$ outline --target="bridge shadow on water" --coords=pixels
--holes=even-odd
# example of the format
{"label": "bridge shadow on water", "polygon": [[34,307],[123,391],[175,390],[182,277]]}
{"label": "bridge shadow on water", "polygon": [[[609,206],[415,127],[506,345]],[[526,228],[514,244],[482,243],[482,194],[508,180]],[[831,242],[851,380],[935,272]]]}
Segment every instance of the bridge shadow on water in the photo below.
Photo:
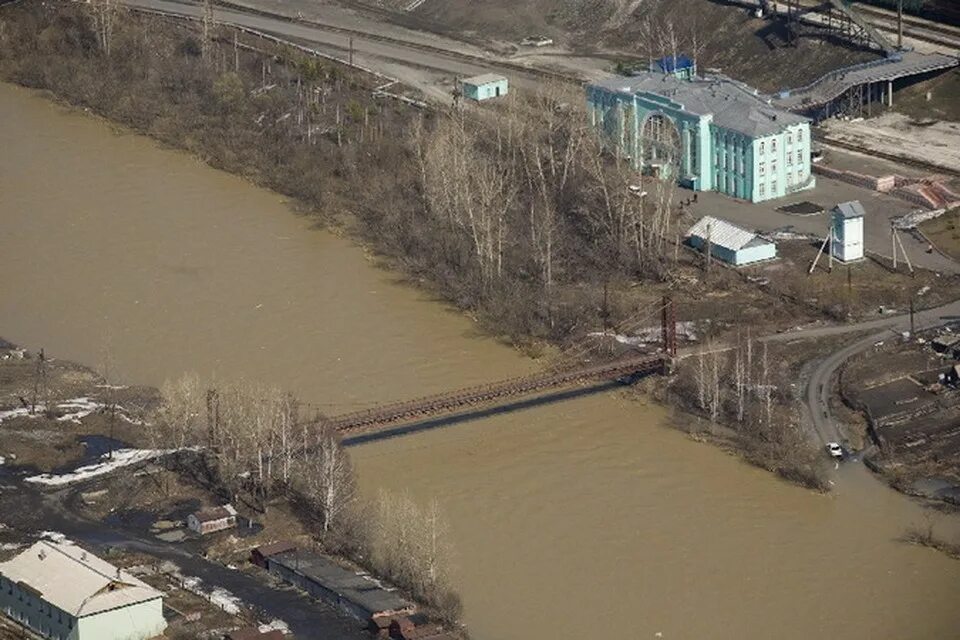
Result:
{"label": "bridge shadow on water", "polygon": [[431,430],[449,427],[500,415],[507,414],[606,392],[632,384],[644,376],[633,376],[626,380],[603,381],[584,387],[552,392],[503,404],[473,408],[434,418],[426,419],[404,424],[370,433],[344,437],[343,446],[356,446]]}

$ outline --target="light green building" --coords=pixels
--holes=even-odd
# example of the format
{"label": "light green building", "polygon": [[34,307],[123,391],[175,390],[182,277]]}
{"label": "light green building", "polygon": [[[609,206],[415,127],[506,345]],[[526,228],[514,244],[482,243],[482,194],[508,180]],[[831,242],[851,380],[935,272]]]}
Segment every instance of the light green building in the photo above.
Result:
{"label": "light green building", "polygon": [[629,77],[614,77],[586,86],[590,122],[622,156],[630,159],[635,169],[654,175],[674,175],[681,184],[698,191],[717,191],[734,197],[756,202],[782,197],[815,186],[810,164],[810,132],[809,119],[773,106],[754,89],[723,76],[696,76],[695,68],[665,59],[659,62],[659,70],[640,73]]}
{"label": "light green building", "polygon": [[161,635],[166,627],[162,609],[162,593],[124,571],[66,541],[55,542],[42,540],[7,562],[0,564],[0,609],[7,616],[45,638],[57,640],[144,640]]}

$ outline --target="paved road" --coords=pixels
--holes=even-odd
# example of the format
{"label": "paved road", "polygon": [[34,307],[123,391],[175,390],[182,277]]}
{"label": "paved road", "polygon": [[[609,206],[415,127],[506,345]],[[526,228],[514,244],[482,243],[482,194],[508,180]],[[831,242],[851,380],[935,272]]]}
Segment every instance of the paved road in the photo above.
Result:
{"label": "paved road", "polygon": [[[308,23],[296,20],[296,16],[271,15],[266,13],[219,7],[214,10],[215,20],[223,24],[251,29],[301,44],[346,61],[352,46],[354,63],[398,80],[407,85],[417,88],[436,99],[449,98],[455,77],[467,77],[493,71],[509,76],[514,86],[533,87],[544,82],[543,72],[529,63],[496,55],[465,42],[384,23],[340,7],[323,4],[322,15],[314,18]],[[120,0],[128,6],[198,19],[201,15],[201,8],[197,3],[178,0]],[[612,63],[604,59],[589,59],[558,56],[556,62],[557,71],[572,79],[602,74]]]}
{"label": "paved road", "polygon": [[[878,342],[899,337],[902,332],[910,330],[910,314],[903,314],[879,318],[854,324],[804,328],[764,338],[767,342],[783,342],[798,339],[822,338],[871,331],[869,335],[860,339],[829,355],[818,363],[808,379],[804,394],[812,425],[822,444],[829,442],[843,442],[847,440],[846,436],[832,419],[829,407],[833,376],[837,369],[849,358],[868,349]],[[960,316],[960,300],[914,314],[915,331],[927,329],[947,324],[949,316]]]}

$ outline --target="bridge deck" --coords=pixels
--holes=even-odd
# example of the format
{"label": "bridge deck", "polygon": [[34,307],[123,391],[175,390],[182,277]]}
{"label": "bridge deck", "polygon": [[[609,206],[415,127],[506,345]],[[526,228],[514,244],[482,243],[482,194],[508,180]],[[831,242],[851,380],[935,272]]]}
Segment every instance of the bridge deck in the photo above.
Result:
{"label": "bridge deck", "polygon": [[874,63],[841,69],[827,74],[812,84],[802,88],[784,92],[779,96],[772,98],[773,103],[782,108],[794,111],[809,109],[826,104],[855,86],[889,81],[955,67],[960,65],[960,61],[957,57],[940,54],[923,54],[916,52],[904,52],[898,56],[878,61]]}
{"label": "bridge deck", "polygon": [[670,360],[667,356],[647,354],[564,371],[545,372],[422,398],[406,401],[324,419],[325,423],[330,425],[343,435],[351,435],[376,430],[401,422],[449,412],[502,399],[605,379],[613,379],[629,375],[647,374],[666,369]]}

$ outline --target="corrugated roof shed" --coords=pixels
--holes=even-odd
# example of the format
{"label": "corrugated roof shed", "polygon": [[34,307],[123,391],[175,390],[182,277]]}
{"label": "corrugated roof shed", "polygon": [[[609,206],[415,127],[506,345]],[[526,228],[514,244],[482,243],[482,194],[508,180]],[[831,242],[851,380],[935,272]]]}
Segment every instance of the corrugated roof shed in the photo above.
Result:
{"label": "corrugated roof shed", "polygon": [[147,601],[162,597],[162,593],[128,573],[93,555],[70,542],[55,542],[43,540],[38,542],[8,562],[0,564],[0,575],[13,582],[20,582],[37,591],[43,600],[72,615],[78,617]]}
{"label": "corrugated roof shed", "polygon": [[711,216],[704,216],[688,230],[687,237],[697,237],[709,241],[713,244],[733,251],[737,251],[757,242],[764,243],[767,242],[754,233],[741,228],[727,221]]}
{"label": "corrugated roof shed", "polygon": [[859,200],[854,200],[838,204],[833,210],[838,213],[845,219],[860,217],[865,217],[865,210]]}
{"label": "corrugated roof shed", "polygon": [[652,72],[642,72],[630,77],[612,77],[593,84],[608,91],[635,94],[643,91],[668,98],[689,113],[702,116],[712,114],[714,123],[726,129],[743,133],[751,137],[759,137],[776,134],[788,126],[808,122],[809,119],[771,105],[759,96],[749,87],[724,76],[697,77],[689,80]]}
{"label": "corrugated roof shed", "polygon": [[493,83],[507,81],[506,77],[498,74],[489,73],[467,78],[462,80],[462,83],[477,86]]}

